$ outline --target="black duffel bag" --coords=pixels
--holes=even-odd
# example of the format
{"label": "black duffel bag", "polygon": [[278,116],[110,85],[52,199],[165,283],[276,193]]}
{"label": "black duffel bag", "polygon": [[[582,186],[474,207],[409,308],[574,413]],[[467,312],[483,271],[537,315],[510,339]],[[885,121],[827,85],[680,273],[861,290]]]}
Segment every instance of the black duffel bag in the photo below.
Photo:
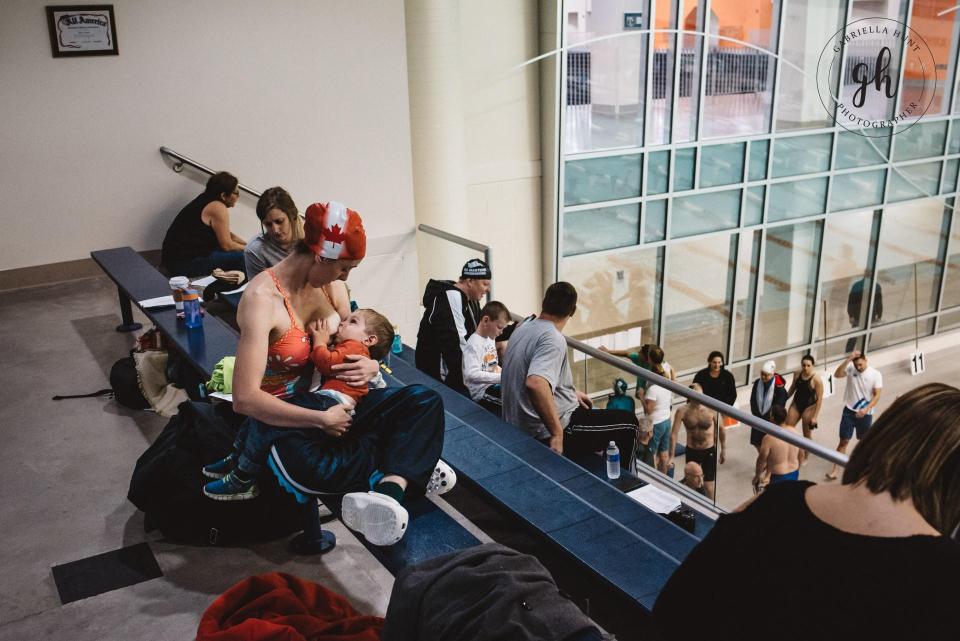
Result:
{"label": "black duffel bag", "polygon": [[295,499],[281,488],[268,468],[257,478],[260,491],[258,498],[241,501],[218,501],[207,498],[202,491],[203,486],[212,480],[202,474],[202,467],[227,455],[231,450],[240,418],[233,414],[226,404],[216,405],[187,401],[178,406],[178,414],[173,417],[156,440],[137,461],[129,487],[128,499],[145,513],[145,526],[148,531],[158,529],[169,541],[213,545],[227,545],[276,539],[301,529],[301,511]]}

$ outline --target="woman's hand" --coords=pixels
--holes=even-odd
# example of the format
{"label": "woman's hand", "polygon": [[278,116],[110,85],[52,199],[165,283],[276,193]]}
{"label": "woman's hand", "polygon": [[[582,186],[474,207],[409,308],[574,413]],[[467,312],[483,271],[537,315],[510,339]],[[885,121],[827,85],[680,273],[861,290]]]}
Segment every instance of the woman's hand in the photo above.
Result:
{"label": "woman's hand", "polygon": [[340,380],[353,387],[366,387],[371,380],[379,373],[379,363],[375,360],[354,354],[346,354],[345,359],[350,362],[347,362],[332,366],[331,369],[336,373],[336,379]]}
{"label": "woman's hand", "polygon": [[323,432],[333,437],[342,437],[348,430],[352,422],[352,418],[345,405],[340,404],[332,407],[322,412],[323,419],[320,428]]}

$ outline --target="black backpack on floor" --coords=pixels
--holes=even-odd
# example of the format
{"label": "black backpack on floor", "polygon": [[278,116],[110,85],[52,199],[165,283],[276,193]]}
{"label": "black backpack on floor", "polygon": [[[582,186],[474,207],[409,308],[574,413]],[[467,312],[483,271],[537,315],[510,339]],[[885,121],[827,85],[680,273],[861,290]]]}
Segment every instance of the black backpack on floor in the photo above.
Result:
{"label": "black backpack on floor", "polygon": [[276,539],[302,529],[301,510],[293,497],[280,488],[272,473],[266,467],[258,479],[260,494],[256,499],[240,501],[216,501],[203,496],[202,487],[212,480],[202,474],[202,467],[224,457],[231,451],[240,419],[225,404],[217,405],[187,401],[178,406],[178,414],[173,417],[156,440],[138,460],[129,486],[128,499],[145,513],[146,531],[157,529],[170,541],[211,545],[227,545]]}

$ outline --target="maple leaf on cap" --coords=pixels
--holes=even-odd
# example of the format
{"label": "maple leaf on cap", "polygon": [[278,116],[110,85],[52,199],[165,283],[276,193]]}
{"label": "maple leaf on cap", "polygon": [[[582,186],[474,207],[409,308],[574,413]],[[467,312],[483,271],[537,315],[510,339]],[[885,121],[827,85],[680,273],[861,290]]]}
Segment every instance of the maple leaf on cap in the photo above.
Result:
{"label": "maple leaf on cap", "polygon": [[346,238],[346,236],[340,228],[338,224],[335,224],[324,233],[325,240],[335,244],[343,244]]}

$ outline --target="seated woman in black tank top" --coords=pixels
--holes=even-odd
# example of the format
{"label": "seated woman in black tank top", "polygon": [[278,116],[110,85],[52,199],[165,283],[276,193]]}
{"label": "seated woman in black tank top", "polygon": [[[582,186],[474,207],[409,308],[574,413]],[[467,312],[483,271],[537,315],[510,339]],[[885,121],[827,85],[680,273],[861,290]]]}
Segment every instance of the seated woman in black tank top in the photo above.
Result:
{"label": "seated woman in black tank top", "polygon": [[227,172],[220,172],[210,177],[203,193],[188,204],[180,211],[166,232],[161,251],[161,264],[172,275],[193,276],[208,275],[215,269],[244,271],[243,251],[247,243],[230,231],[228,208],[233,207],[239,198],[238,179]]}
{"label": "seated woman in black tank top", "polygon": [[934,382],[904,394],[881,415],[850,457],[840,485],[790,481],[772,487],[731,514],[720,516],[713,529],[682,563],[662,589],[654,606],[654,619],[665,639],[811,640],[834,639],[955,639],[960,626],[956,587],[960,569],[960,545],[954,540],[960,519],[960,389]]}

